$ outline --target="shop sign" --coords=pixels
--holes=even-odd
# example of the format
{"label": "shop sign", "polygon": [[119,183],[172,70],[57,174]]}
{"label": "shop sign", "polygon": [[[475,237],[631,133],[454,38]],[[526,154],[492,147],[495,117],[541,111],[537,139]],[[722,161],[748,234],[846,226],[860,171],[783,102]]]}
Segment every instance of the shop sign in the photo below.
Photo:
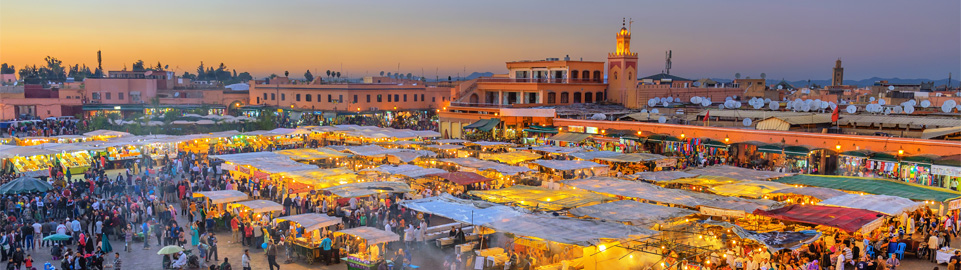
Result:
{"label": "shop sign", "polygon": [[238,166],[237,169],[238,172],[249,175],[250,173],[250,169],[248,167],[242,166]]}
{"label": "shop sign", "polygon": [[656,167],[672,167],[676,166],[677,163],[677,159],[673,158],[664,158],[666,159],[655,160]]}
{"label": "shop sign", "polygon": [[221,169],[221,170],[230,171],[236,171],[238,167],[233,164],[224,163],[220,165]]}
{"label": "shop sign", "polygon": [[954,177],[961,177],[961,167],[946,166],[938,165],[932,165],[931,170],[931,174],[936,175],[940,175]]}
{"label": "shop sign", "polygon": [[961,199],[954,199],[956,200],[949,201],[948,204],[948,210],[954,210],[961,209]]}

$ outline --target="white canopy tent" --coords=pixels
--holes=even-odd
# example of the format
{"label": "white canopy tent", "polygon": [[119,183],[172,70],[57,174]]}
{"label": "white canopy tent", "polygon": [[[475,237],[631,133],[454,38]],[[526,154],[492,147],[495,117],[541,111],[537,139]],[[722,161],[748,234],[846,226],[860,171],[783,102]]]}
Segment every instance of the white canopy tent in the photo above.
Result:
{"label": "white canopy tent", "polygon": [[390,174],[397,174],[413,178],[417,178],[425,176],[430,174],[441,173],[446,173],[447,171],[441,169],[433,168],[426,168],[414,165],[403,164],[401,165],[384,165],[370,169],[366,169],[369,171],[375,171]]}
{"label": "white canopy tent", "polygon": [[274,222],[290,221],[298,224],[303,227],[305,232],[308,232],[322,228],[335,225],[342,223],[342,219],[337,217],[331,217],[323,214],[311,213],[303,214],[291,216],[286,216],[275,218]]}
{"label": "white canopy tent", "polygon": [[639,202],[631,200],[623,200],[612,202],[576,208],[569,210],[572,215],[579,216],[585,216],[605,220],[630,223],[632,225],[652,225],[658,223],[667,223],[672,219],[692,215],[698,213],[695,211],[681,208],[677,208]]}
{"label": "white canopy tent", "polygon": [[364,182],[345,184],[323,189],[335,195],[345,198],[361,197],[366,196],[383,193],[402,193],[411,192],[412,190],[408,184],[400,182],[386,181],[382,182]]}
{"label": "white canopy tent", "polygon": [[561,217],[555,217],[547,215],[526,214],[512,217],[506,217],[484,225],[497,231],[523,236],[534,237],[549,241],[586,247],[598,244],[604,239],[614,239],[618,240],[636,238],[653,235],[654,231],[633,226],[596,220],[590,220]]}
{"label": "white canopy tent", "polygon": [[860,209],[868,210],[882,213],[893,216],[906,212],[913,211],[923,206],[923,203],[900,197],[885,195],[874,195],[868,194],[864,195],[854,194],[847,194],[820,201],[819,205],[833,206]]}
{"label": "white canopy tent", "polygon": [[445,162],[453,163],[463,167],[472,168],[478,170],[493,170],[505,175],[514,175],[531,171],[529,168],[504,164],[492,161],[483,160],[467,157],[469,158],[456,158],[440,159],[440,161]]}
{"label": "white canopy tent", "polygon": [[374,245],[382,243],[386,243],[398,241],[400,240],[400,236],[394,233],[378,229],[371,227],[357,227],[338,231],[336,232],[355,236],[360,238],[365,239],[368,245]]}
{"label": "white canopy tent", "polygon": [[484,201],[475,201],[456,198],[446,193],[439,196],[401,202],[401,205],[415,211],[427,213],[448,218],[458,222],[475,225],[480,225],[504,218],[521,215],[522,213],[509,207]]}
{"label": "white canopy tent", "polygon": [[279,211],[283,210],[283,206],[280,204],[272,201],[266,200],[253,200],[249,201],[244,201],[233,203],[247,208],[254,213],[261,213],[266,212]]}
{"label": "white canopy tent", "polygon": [[194,196],[197,197],[197,196],[204,197],[210,200],[214,204],[227,203],[240,201],[249,199],[248,198],[247,194],[236,190],[221,190],[217,191],[206,191],[194,192]]}

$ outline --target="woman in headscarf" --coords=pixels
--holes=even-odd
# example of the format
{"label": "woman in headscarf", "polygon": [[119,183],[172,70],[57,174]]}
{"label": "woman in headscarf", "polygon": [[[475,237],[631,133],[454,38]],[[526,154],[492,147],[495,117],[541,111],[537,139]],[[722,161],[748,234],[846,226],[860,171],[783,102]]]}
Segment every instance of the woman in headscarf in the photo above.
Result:
{"label": "woman in headscarf", "polygon": [[101,247],[102,252],[106,253],[110,253],[112,251],[112,247],[108,240],[108,239],[105,234],[104,236],[101,237],[102,240]]}

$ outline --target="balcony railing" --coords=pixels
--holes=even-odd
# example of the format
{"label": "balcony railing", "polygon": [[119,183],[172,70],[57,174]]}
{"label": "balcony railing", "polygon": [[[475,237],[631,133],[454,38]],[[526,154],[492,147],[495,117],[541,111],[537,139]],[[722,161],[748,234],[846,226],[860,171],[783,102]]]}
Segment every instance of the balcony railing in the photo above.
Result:
{"label": "balcony railing", "polygon": [[479,78],[478,82],[506,83],[583,83],[600,84],[605,82],[599,79],[598,80],[590,79],[568,79],[546,78],[538,78],[528,79],[524,78],[520,79],[512,78]]}

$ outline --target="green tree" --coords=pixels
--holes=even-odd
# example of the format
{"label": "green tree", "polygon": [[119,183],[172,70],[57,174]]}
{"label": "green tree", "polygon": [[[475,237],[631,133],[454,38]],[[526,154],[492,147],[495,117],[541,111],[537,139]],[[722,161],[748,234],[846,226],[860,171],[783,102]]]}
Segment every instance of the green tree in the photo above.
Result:
{"label": "green tree", "polygon": [[187,79],[192,79],[192,80],[197,78],[197,76],[193,74],[189,74],[191,73],[185,71],[181,76],[182,78]]}
{"label": "green tree", "polygon": [[248,72],[242,72],[236,76],[238,81],[241,82],[247,82],[254,79],[253,78]]}
{"label": "green tree", "polygon": [[406,75],[406,79],[409,80],[413,79],[412,78],[412,73],[407,73]]}
{"label": "green tree", "polygon": [[285,73],[284,71],[285,77],[289,77],[289,71],[285,71]]}
{"label": "green tree", "polygon": [[341,77],[341,72],[336,72],[336,77],[339,78]]}
{"label": "green tree", "polygon": [[201,80],[205,80],[206,78],[206,70],[202,61],[201,60],[200,64],[197,69],[197,74],[196,79]]}
{"label": "green tree", "polygon": [[14,66],[12,65],[8,65],[7,63],[3,63],[1,67],[0,65],[0,74],[12,74],[16,73],[16,70]]}
{"label": "green tree", "polygon": [[311,74],[310,70],[307,70],[304,75],[306,81],[308,82],[312,82],[314,78],[315,77]]}
{"label": "green tree", "polygon": [[379,74],[380,76],[384,76],[385,72],[384,71],[380,71]]}
{"label": "green tree", "polygon": [[145,71],[144,62],[143,60],[137,60],[137,61],[133,63],[132,68],[133,71]]}
{"label": "green tree", "polygon": [[164,69],[162,65],[161,66],[161,62],[158,61],[156,66],[155,69],[155,70],[159,71],[163,71]]}
{"label": "green tree", "polygon": [[328,78],[329,77],[331,76],[331,71],[330,70],[326,70],[326,74]]}

